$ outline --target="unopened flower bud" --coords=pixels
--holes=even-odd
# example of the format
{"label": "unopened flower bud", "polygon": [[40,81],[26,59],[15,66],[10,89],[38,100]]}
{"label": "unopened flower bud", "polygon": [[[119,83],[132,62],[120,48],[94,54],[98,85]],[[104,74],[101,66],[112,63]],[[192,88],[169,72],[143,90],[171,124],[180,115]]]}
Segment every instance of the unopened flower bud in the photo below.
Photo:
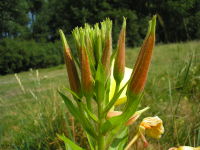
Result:
{"label": "unopened flower bud", "polygon": [[[131,116],[133,117],[130,117],[128,121],[127,121],[125,125],[128,126],[134,123],[141,115],[143,113],[150,108],[148,107],[145,108],[136,112]],[[118,116],[122,114],[122,111],[109,111],[106,117],[108,119],[112,118],[113,117]]]}
{"label": "unopened flower bud", "polygon": [[71,51],[68,44],[64,34],[62,30],[59,30],[60,35],[62,40],[64,51],[65,62],[67,70],[68,76],[69,81],[71,89],[76,93],[79,94],[81,93],[80,82],[77,71],[75,64],[71,55]]}
{"label": "unopened flower bud", "polygon": [[93,80],[91,71],[88,57],[86,51],[87,50],[83,47],[82,49],[81,47],[81,77],[83,90],[85,95],[90,95],[93,89]]}
{"label": "unopened flower bud", "polygon": [[115,61],[114,70],[114,77],[117,83],[118,82],[120,83],[122,80],[124,75],[125,69],[125,44],[126,28],[126,20],[124,17],[124,19],[121,31],[120,32],[119,38],[118,40],[117,53]]}
{"label": "unopened flower bud", "polygon": [[134,68],[130,82],[129,86],[128,87],[128,92],[134,94],[139,94],[143,91],[146,81],[150,64],[153,50],[155,42],[155,34],[156,20],[156,16],[154,16],[152,20],[149,23],[149,27],[147,35],[144,41],[137,59]]}
{"label": "unopened flower bud", "polygon": [[109,111],[106,117],[108,119],[112,118],[113,117],[118,116],[122,114],[122,111]]}
{"label": "unopened flower bud", "polygon": [[110,72],[111,59],[112,45],[112,38],[111,34],[112,30],[112,23],[108,18],[105,22],[105,27],[103,27],[101,28],[105,28],[105,45],[103,51],[102,59],[102,63],[104,67],[106,75],[109,76]]}

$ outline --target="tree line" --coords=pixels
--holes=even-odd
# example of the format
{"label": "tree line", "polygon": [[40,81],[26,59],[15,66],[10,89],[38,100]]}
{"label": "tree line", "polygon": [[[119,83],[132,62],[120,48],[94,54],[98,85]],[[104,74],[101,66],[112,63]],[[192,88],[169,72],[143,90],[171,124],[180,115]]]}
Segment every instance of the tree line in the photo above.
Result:
{"label": "tree line", "polygon": [[[136,46],[140,45],[144,38],[147,30],[148,22],[153,15],[157,13],[157,42],[167,43],[168,42],[176,42],[190,40],[200,39],[200,0],[0,0],[0,74],[16,72],[30,68],[39,67],[43,64],[42,67],[53,66],[51,65],[62,63],[62,53],[56,51],[59,44],[56,42],[59,38],[58,29],[62,29],[67,35],[68,40],[71,41],[71,31],[77,26],[83,26],[86,22],[92,25],[103,20],[108,17],[113,21],[113,28],[112,32],[113,36],[113,41],[116,42],[118,37],[117,36],[120,30],[123,18],[123,16],[127,18],[127,33],[126,46]],[[17,65],[20,63],[13,63],[21,57],[21,65]],[[56,62],[52,62],[52,58],[56,57]],[[38,49],[43,50],[41,55]],[[43,60],[45,54],[48,56]],[[34,57],[35,63],[31,61]],[[27,58],[22,58],[26,55],[27,53]],[[48,44],[53,42],[57,44]],[[46,42],[47,46],[43,46]],[[30,48],[31,45],[34,48]],[[30,60],[26,60],[28,57]],[[25,68],[23,64],[26,64]]]}
{"label": "tree line", "polygon": [[158,14],[158,27],[157,38],[159,42],[173,42],[189,40],[200,38],[200,0],[0,0],[0,39],[5,38],[20,38],[28,40],[33,39],[37,41],[54,41],[59,38],[57,32],[58,28],[62,28],[67,34],[70,34],[72,29],[77,26],[82,26],[86,22],[93,24],[102,20],[109,16],[113,21],[113,35],[119,32],[123,16],[127,17],[127,41],[128,45],[133,46],[138,45],[144,37],[147,27],[147,23],[153,14]]}

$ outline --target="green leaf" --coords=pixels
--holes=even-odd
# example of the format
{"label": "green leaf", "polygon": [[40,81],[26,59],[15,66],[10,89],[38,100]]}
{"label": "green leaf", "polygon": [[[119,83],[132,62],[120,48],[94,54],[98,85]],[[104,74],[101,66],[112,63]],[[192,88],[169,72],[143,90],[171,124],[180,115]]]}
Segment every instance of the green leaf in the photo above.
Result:
{"label": "green leaf", "polygon": [[66,90],[74,96],[76,100],[77,99],[80,100],[81,99],[75,92],[68,88],[63,88]]}
{"label": "green leaf", "polygon": [[88,142],[90,146],[91,150],[95,150],[94,146],[95,148],[95,142],[90,135],[86,134],[87,136]]}
{"label": "green leaf", "polygon": [[76,119],[79,121],[85,130],[89,134],[94,137],[96,136],[95,130],[94,129],[91,123],[90,122],[85,116],[84,112],[83,111],[82,113],[78,110],[82,108],[78,108],[75,106],[74,105],[68,97],[59,91],[58,91],[60,95],[63,99],[69,111],[75,118]]}
{"label": "green leaf", "polygon": [[124,147],[125,145],[128,141],[128,127],[124,127],[116,137],[111,144],[111,147],[110,145],[109,150],[124,150]]}
{"label": "green leaf", "polygon": [[98,119],[96,115],[94,114],[84,105],[84,108],[89,117],[95,121],[96,122],[98,122]]}
{"label": "green leaf", "polygon": [[59,91],[58,92],[64,101],[64,102],[66,105],[70,113],[71,113],[78,121],[81,116],[78,108],[75,106],[74,105],[68,97]]}
{"label": "green leaf", "polygon": [[66,150],[85,150],[79,146],[66,137],[65,136],[64,134],[62,135],[57,134],[58,138],[64,142],[65,144],[65,146]]}

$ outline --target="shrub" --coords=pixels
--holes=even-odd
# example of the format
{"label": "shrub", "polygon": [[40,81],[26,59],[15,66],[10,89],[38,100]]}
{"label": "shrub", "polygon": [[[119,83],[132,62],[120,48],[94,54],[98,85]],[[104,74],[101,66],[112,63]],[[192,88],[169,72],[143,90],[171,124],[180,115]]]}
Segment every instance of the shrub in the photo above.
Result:
{"label": "shrub", "polygon": [[23,41],[18,39],[12,40],[14,39],[4,39],[0,41],[0,73],[1,75],[23,71],[25,71],[31,68],[43,68],[57,65],[63,63],[63,57],[59,42],[51,43],[37,43],[34,41]]}

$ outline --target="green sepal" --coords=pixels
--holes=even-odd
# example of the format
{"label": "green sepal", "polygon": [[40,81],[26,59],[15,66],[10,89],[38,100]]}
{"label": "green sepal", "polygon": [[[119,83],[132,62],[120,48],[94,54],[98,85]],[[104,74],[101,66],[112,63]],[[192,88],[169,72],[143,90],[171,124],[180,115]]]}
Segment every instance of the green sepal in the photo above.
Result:
{"label": "green sepal", "polygon": [[64,135],[65,134],[61,135],[57,134],[57,137],[64,142],[65,146],[65,149],[68,150],[86,150],[82,148],[76,144]]}

